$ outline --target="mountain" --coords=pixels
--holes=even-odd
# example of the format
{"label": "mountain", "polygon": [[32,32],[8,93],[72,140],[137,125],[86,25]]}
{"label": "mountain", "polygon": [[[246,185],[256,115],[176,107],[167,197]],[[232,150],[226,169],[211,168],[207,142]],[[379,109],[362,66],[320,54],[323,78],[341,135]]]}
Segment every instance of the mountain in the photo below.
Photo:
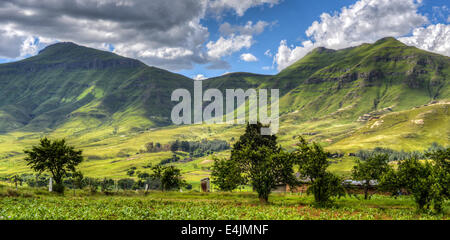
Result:
{"label": "mountain", "polygon": [[192,79],[160,69],[148,66],[137,60],[122,57],[112,53],[84,47],[71,43],[59,43],[45,48],[36,56],[17,62],[0,65],[0,131],[4,132],[19,129],[27,131],[45,131],[64,126],[77,129],[87,129],[104,125],[112,125],[120,127],[137,129],[171,124],[169,119],[172,103],[170,97],[171,92],[177,88],[192,88]]}
{"label": "mountain", "polygon": [[[30,131],[51,131],[55,129],[71,129],[76,132],[106,126],[128,130],[141,130],[170,125],[170,113],[174,103],[170,101],[171,92],[178,88],[192,89],[194,83],[189,78],[160,69],[148,66],[137,60],[122,57],[112,53],[84,47],[71,43],[59,43],[45,48],[36,56],[17,62],[0,65],[0,132],[6,132],[15,130]],[[204,88],[218,88],[222,90],[233,88],[279,88],[281,94],[280,107],[282,115],[295,114],[297,123],[319,118],[337,118],[349,121],[364,120],[364,115],[377,113],[386,109],[393,111],[401,111],[425,104],[435,100],[449,99],[450,58],[405,45],[393,38],[385,38],[373,43],[336,51],[324,48],[317,48],[300,60],[278,74],[273,76],[248,73],[233,73],[204,81]]]}
{"label": "mountain", "polygon": [[[259,84],[259,88],[278,88],[281,92],[280,108],[282,113],[300,112],[299,117],[304,120],[315,118],[332,116],[356,121],[362,115],[387,108],[397,111],[405,110],[437,100],[450,98],[449,80],[450,76],[450,58],[408,46],[393,38],[384,38],[372,44],[364,44],[360,46],[336,51],[324,48],[317,48],[300,60],[274,76],[243,75],[244,81],[249,88]],[[227,86],[230,77],[228,75],[213,79],[216,86]]]}

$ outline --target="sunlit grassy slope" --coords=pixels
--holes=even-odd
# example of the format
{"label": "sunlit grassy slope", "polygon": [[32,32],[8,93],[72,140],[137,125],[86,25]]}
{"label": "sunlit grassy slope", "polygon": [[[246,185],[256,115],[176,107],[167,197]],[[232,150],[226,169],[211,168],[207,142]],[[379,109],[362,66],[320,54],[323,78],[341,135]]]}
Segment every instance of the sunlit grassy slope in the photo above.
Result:
{"label": "sunlit grassy slope", "polygon": [[[427,148],[434,142],[444,145],[448,145],[450,136],[449,109],[450,103],[441,103],[399,112],[389,113],[367,123],[348,123],[329,119],[307,122],[297,125],[290,121],[294,114],[283,118],[279,135],[279,141],[285,149],[292,150],[296,141],[294,137],[300,135],[306,136],[309,140],[318,141],[330,151],[335,152],[349,153],[362,149],[371,149],[377,146],[392,148],[398,150],[423,150]],[[137,133],[128,134],[124,133],[112,134],[114,129],[106,129],[79,136],[65,136],[59,131],[49,134],[51,138],[67,137],[69,143],[83,149],[86,160],[81,166],[81,170],[88,176],[99,177],[127,178],[126,171],[132,167],[137,167],[137,171],[150,172],[143,167],[150,163],[154,165],[172,156],[172,152],[148,153],[140,154],[139,150],[143,149],[146,142],[159,142],[163,144],[176,140],[182,140],[197,141],[203,139],[221,139],[233,143],[244,131],[244,126],[214,125],[201,125],[197,126],[168,127]],[[22,132],[15,132],[0,136],[0,175],[30,172],[23,160],[22,150],[37,142],[42,135]],[[185,163],[174,164],[181,168],[184,176],[188,182],[198,184],[199,180],[209,176],[213,159],[211,155]],[[346,157],[331,166],[330,170],[341,175],[349,175],[355,159],[350,157]],[[229,154],[229,150],[215,155],[226,158]],[[307,136],[313,132],[314,136]]]}
{"label": "sunlit grassy slope", "polygon": [[[0,176],[30,172],[24,161],[23,150],[38,142],[41,137],[66,138],[69,143],[83,150],[87,160],[80,167],[87,176],[100,177],[124,178],[128,169],[136,166],[142,173],[149,170],[142,167],[171,157],[172,153],[168,152],[139,154],[147,142],[152,142],[164,144],[177,140],[198,141],[202,139],[220,139],[232,143],[244,132],[244,126],[214,125],[170,126],[170,113],[174,103],[170,98],[171,92],[178,88],[192,89],[193,83],[191,79],[159,69],[147,66],[139,61],[69,43],[61,43],[49,47],[36,56],[19,62],[0,65]],[[203,81],[203,89],[216,88],[221,90],[241,88],[280,88],[280,103],[281,123],[278,135],[279,143],[288,150],[292,150],[296,141],[294,137],[301,135],[306,136],[308,140],[320,142],[329,151],[348,153],[380,146],[400,150],[424,150],[433,142],[449,145],[449,91],[450,63],[449,58],[407,46],[392,38],[386,38],[374,43],[337,51],[323,48],[318,48],[296,63],[274,76],[260,75],[248,73],[234,73]],[[186,163],[177,163],[188,182],[197,183],[201,178],[209,176],[213,157],[209,156]],[[347,157],[330,167],[331,171],[347,176],[354,162],[353,158]],[[365,113],[370,115],[366,120],[358,121]],[[222,152],[219,156],[226,157],[230,152]]]}

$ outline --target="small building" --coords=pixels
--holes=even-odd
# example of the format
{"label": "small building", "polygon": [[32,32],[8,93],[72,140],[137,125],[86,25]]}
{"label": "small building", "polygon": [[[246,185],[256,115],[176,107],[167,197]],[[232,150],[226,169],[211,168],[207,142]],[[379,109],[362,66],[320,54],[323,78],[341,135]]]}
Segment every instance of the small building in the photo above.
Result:
{"label": "small building", "polygon": [[292,189],[290,185],[286,184],[280,184],[275,186],[272,190],[272,192],[277,193],[289,193],[287,192],[296,193],[306,193],[307,190],[309,186],[307,183],[293,188]]}
{"label": "small building", "polygon": [[300,185],[295,187],[291,187],[290,185],[282,183],[276,185],[272,190],[272,192],[277,193],[285,193],[289,192],[296,193],[306,193],[307,190],[311,182],[310,178],[307,178],[301,179],[300,173],[296,173],[296,178],[300,181]]}
{"label": "small building", "polygon": [[205,178],[201,180],[201,192],[210,192],[210,178]]}

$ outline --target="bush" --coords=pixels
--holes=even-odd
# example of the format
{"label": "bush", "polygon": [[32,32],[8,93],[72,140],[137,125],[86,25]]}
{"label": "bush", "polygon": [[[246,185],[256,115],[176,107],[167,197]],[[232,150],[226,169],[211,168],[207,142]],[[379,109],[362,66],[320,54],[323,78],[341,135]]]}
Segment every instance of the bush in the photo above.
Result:
{"label": "bush", "polygon": [[62,194],[64,194],[65,188],[64,184],[60,183],[62,184],[55,183],[53,186],[53,189],[52,190],[57,193]]}
{"label": "bush", "polygon": [[118,187],[123,190],[131,190],[133,188],[135,181],[132,179],[120,179],[118,182]]}
{"label": "bush", "polygon": [[161,189],[162,191],[166,191],[174,189],[179,189],[185,185],[186,184],[184,180],[182,180],[181,170],[173,166],[167,166],[169,167],[158,165],[152,168],[153,172],[153,173],[150,178],[160,181],[161,185]]}

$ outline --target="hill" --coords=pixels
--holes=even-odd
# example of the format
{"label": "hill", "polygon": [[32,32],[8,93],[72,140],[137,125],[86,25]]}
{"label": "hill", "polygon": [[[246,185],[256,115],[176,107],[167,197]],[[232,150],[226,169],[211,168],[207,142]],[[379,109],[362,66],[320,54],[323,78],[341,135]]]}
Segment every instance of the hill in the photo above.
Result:
{"label": "hill", "polygon": [[[275,76],[239,75],[233,80],[240,79],[238,83],[248,88],[256,85],[260,88],[279,88],[282,96],[280,106],[282,113],[300,112],[301,121],[332,115],[342,119],[355,120],[362,115],[387,108],[399,111],[428,103],[432,101],[450,98],[450,89],[448,80],[450,76],[450,58],[408,46],[393,38],[384,38],[373,44],[365,44],[355,47],[336,51],[324,48],[317,48],[301,59]],[[212,79],[213,86],[228,86],[230,75]]]}
{"label": "hill", "polygon": [[[88,160],[82,164],[82,170],[89,176],[123,178],[130,167],[137,167],[139,171],[147,171],[145,167],[171,157],[172,153],[168,152],[151,153],[142,151],[149,142],[167,144],[175,140],[198,141],[205,139],[215,139],[224,140],[232,144],[243,132],[243,126],[215,125],[172,126],[169,118],[173,104],[170,100],[171,92],[178,88],[192,89],[194,81],[186,77],[146,65],[137,60],[122,57],[112,53],[83,47],[72,43],[60,43],[47,47],[36,56],[14,63],[0,64],[0,176],[29,171],[24,162],[22,151],[38,141],[40,137],[65,138],[72,144],[82,149]],[[281,123],[278,138],[283,147],[292,150],[295,136],[302,135],[311,140],[320,142],[327,150],[348,153],[378,146],[389,147],[398,150],[425,150],[433,141],[443,145],[449,145],[450,128],[448,107],[450,98],[449,82],[450,72],[450,58],[407,46],[392,38],[385,38],[374,43],[341,50],[318,48],[275,76],[247,73],[233,73],[203,81],[204,88],[234,89],[239,88],[280,88]],[[173,164],[182,168],[184,175],[189,182],[195,183],[210,175],[211,157],[207,156]],[[354,159],[345,157],[342,163],[333,165],[332,170],[346,175],[351,169]],[[220,156],[226,156],[230,152],[221,152]]]}
{"label": "hill", "polygon": [[43,49],[37,56],[17,62],[0,65],[0,132],[6,132],[15,130],[32,131],[50,131],[61,127],[74,129],[85,130],[107,125],[129,129],[133,128],[138,129],[171,124],[169,119],[172,103],[169,96],[175,88],[192,88],[191,79],[160,69],[147,66],[140,61],[119,56],[112,53],[84,47],[71,43],[59,43]]}

